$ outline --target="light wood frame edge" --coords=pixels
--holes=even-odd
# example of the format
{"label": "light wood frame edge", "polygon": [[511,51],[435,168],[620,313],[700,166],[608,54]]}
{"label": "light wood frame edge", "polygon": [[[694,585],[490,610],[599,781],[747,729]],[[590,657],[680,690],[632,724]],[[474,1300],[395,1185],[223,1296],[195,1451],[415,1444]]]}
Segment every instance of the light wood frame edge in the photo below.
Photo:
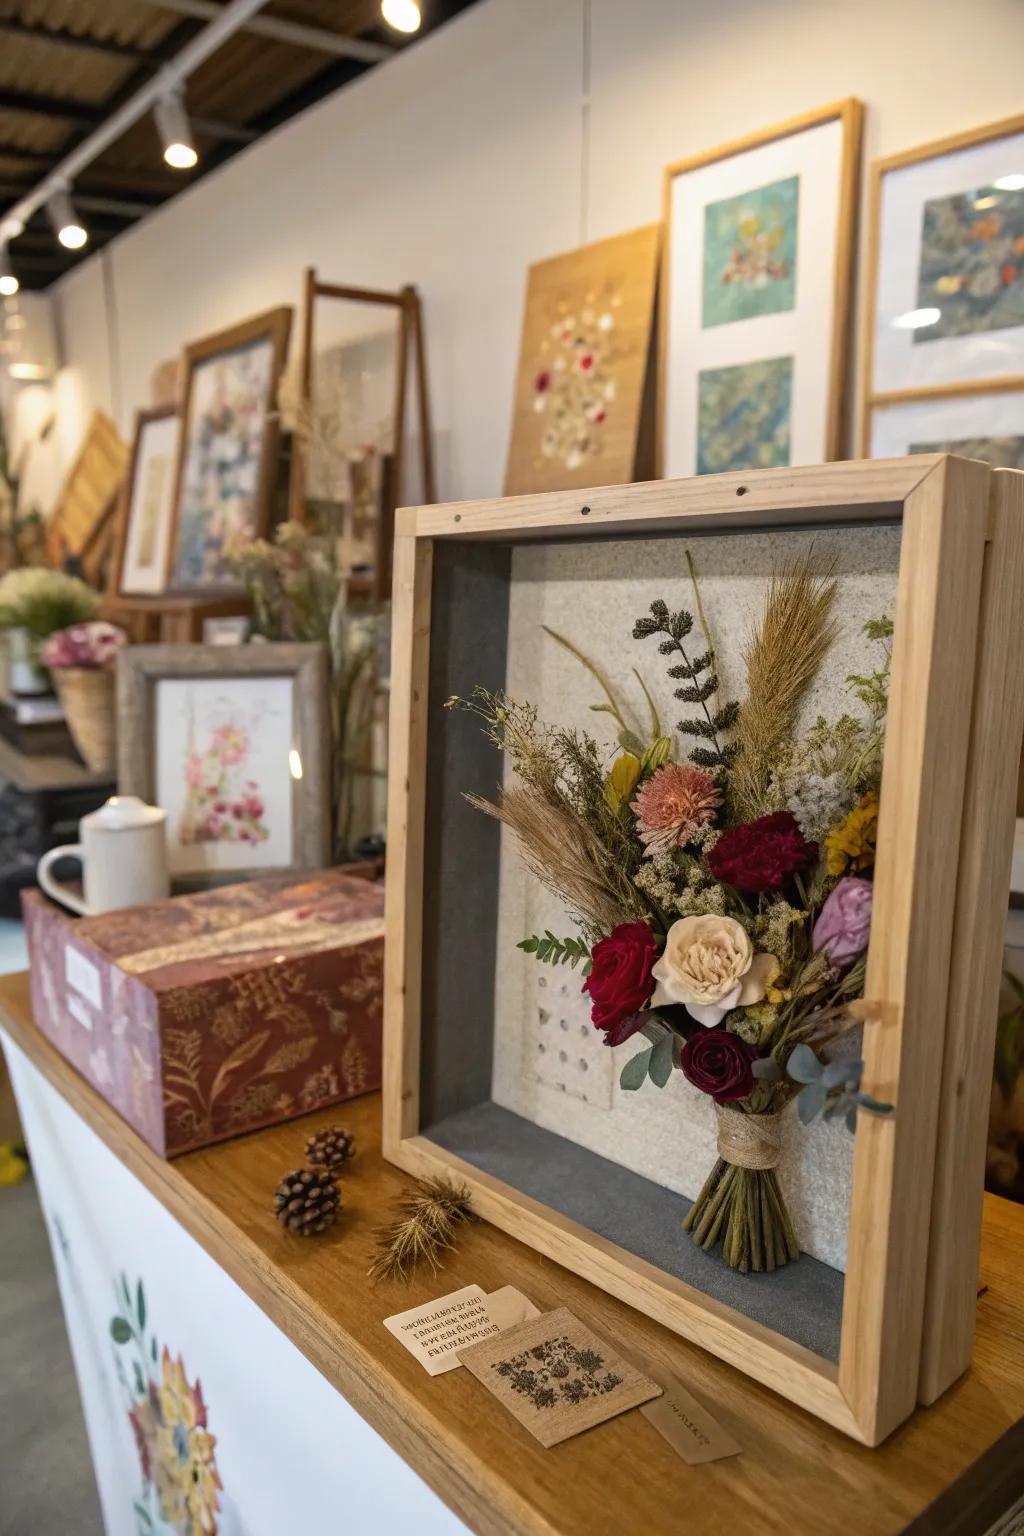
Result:
{"label": "light wood frame edge", "polygon": [[[849,1250],[860,1258],[848,1269],[838,1379],[793,1357],[793,1345],[734,1314],[706,1338],[701,1320],[710,1308],[688,1287],[672,1298],[662,1283],[655,1303],[640,1307],[867,1444],[877,1444],[914,1410],[921,1361],[931,1200],[943,1049],[927,1051],[924,1031],[892,1031],[907,1006],[923,1016],[942,1008],[947,972],[909,974],[914,955],[890,938],[873,946],[867,996],[883,997],[887,1006],[865,1029],[866,1087],[903,1104],[902,1120],[862,1119],[856,1147]],[[506,536],[533,528],[561,529],[580,518],[579,495],[553,494],[445,508],[406,509],[396,545],[394,659],[391,706],[392,773],[389,794],[389,848],[398,861],[389,872],[385,982],[383,1155],[413,1172],[456,1166],[488,1218],[557,1258],[569,1246],[582,1273],[614,1294],[635,1302],[639,1261],[419,1138],[419,936],[421,920],[432,536],[487,537],[501,520]],[[974,661],[987,521],[971,514],[971,491],[987,508],[988,466],[941,455],[914,459],[763,473],[761,492],[736,513],[746,521],[766,503],[802,481],[808,491],[801,504],[849,506],[851,476],[872,487],[871,497],[902,502],[903,536],[893,677],[889,738],[905,733],[909,750],[887,774],[880,844],[890,848],[891,885],[899,881],[895,844],[918,802],[960,825],[969,747],[954,740],[934,751],[944,721],[939,705],[954,670],[954,720],[973,707]],[[630,505],[670,490],[676,520],[726,507],[750,477],[730,475],[608,490],[615,527],[630,527]],[[938,578],[966,565],[975,598],[958,604],[950,635]],[[945,876],[949,910],[937,929],[952,930],[957,847]],[[941,619],[946,638],[946,672],[932,671]],[[928,565],[937,579],[924,590],[917,576]],[[534,504],[528,519],[516,515],[515,501]],[[907,1141],[927,1153],[924,1162],[907,1154]],[[881,1224],[877,1207],[878,1172],[883,1175]],[[893,1246],[903,1262],[889,1264]],[[921,832],[921,809],[911,823]],[[904,903],[904,941],[910,919]]]}
{"label": "light wood frame edge", "polygon": [[655,476],[664,475],[665,421],[669,343],[671,251],[671,184],[677,176],[836,120],[842,123],[843,133],[833,286],[833,307],[828,375],[829,392],[824,459],[840,460],[845,450],[849,363],[853,341],[852,290],[859,206],[858,198],[863,136],[864,106],[858,98],[848,97],[667,165],[663,173],[661,266],[658,293],[658,352],[655,398]]}
{"label": "light wood frame edge", "polygon": [[872,161],[868,172],[868,188],[866,273],[860,321],[860,364],[856,432],[857,452],[864,460],[870,456],[871,422],[873,410],[899,404],[999,392],[1024,386],[1024,376],[1016,375],[889,391],[875,391],[873,379],[881,231],[880,222],[883,180],[887,174],[921,162],[1024,131],[1024,113],[936,140]]}
{"label": "light wood frame edge", "polygon": [[[940,1105],[943,1131],[938,1144],[929,1249],[929,1293],[923,1337],[918,1400],[932,1403],[970,1365],[975,1318],[990,1090],[986,1077],[968,1069],[971,1058],[993,1059],[1013,841],[1017,776],[1015,761],[1024,727],[1024,628],[1019,621],[1024,604],[1024,473],[995,469],[991,477],[990,540],[986,548],[978,642],[977,673],[962,827],[954,925],[961,938],[952,958]],[[962,1175],[965,1168],[977,1172],[973,1180]]]}
{"label": "light wood frame edge", "polygon": [[[119,722],[117,768],[118,791],[152,801],[155,793],[155,765],[151,742],[155,725],[155,685],[162,679],[281,676],[295,679],[295,716],[303,770],[295,809],[292,868],[319,869],[330,863],[331,841],[329,743],[329,681],[327,648],[318,643],[287,643],[233,647],[171,643],[126,646],[118,653],[116,691]],[[229,872],[239,879],[264,877],[279,872],[269,868]]]}
{"label": "light wood frame edge", "polygon": [[183,351],[184,376],[180,404],[181,421],[171,514],[171,527],[165,564],[164,595],[200,598],[230,596],[241,590],[240,584],[223,583],[216,587],[171,586],[171,576],[175,566],[180,526],[181,499],[188,446],[189,413],[196,366],[213,356],[236,349],[266,337],[271,341],[273,359],[261,440],[261,455],[254,527],[257,536],[267,533],[277,472],[277,451],[280,433],[277,393],[286,358],[293,316],[292,306],[283,304],[189,344]]}

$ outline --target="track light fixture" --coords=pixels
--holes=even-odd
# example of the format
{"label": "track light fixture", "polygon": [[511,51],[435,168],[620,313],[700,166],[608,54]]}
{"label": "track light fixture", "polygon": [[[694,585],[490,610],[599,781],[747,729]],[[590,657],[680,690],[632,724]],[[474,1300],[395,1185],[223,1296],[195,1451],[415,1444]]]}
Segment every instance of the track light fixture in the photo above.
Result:
{"label": "track light fixture", "polygon": [[19,290],[20,284],[17,275],[14,270],[6,247],[0,247],[0,296],[7,297],[13,297]]}
{"label": "track light fixture", "polygon": [[404,33],[414,33],[419,29],[422,20],[421,7],[417,0],[382,0],[381,13],[386,23],[395,30]]}
{"label": "track light fixture", "polygon": [[58,190],[52,194],[47,204],[47,211],[51,224],[60,243],[69,249],[80,249],[88,242],[88,232],[76,215],[70,196],[66,190]]}
{"label": "track light fixture", "polygon": [[193,142],[191,129],[180,89],[171,89],[157,100],[154,111],[157,126],[163,146],[163,156],[166,163],[176,169],[190,169],[197,164],[198,155]]}

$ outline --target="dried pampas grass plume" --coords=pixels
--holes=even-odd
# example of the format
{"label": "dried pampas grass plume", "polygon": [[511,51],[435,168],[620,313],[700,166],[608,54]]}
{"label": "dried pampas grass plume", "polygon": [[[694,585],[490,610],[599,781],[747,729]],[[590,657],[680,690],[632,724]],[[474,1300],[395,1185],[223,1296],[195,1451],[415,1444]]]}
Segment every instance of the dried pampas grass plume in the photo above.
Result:
{"label": "dried pampas grass plume", "polygon": [[829,567],[822,567],[812,548],[802,557],[780,568],[769,584],[760,621],[743,651],[748,685],[732,739],[739,751],[728,782],[733,819],[750,821],[770,809],[769,790],[772,771],[795,726],[800,702],[819,670],[838,632],[832,613],[837,588]]}
{"label": "dried pampas grass plume", "polygon": [[377,1253],[368,1272],[371,1280],[405,1279],[421,1261],[426,1261],[435,1274],[440,1267],[440,1257],[444,1252],[453,1248],[459,1227],[475,1218],[470,1208],[470,1191],[440,1175],[419,1182],[414,1190],[405,1192],[396,1203],[396,1219],[376,1231]]}

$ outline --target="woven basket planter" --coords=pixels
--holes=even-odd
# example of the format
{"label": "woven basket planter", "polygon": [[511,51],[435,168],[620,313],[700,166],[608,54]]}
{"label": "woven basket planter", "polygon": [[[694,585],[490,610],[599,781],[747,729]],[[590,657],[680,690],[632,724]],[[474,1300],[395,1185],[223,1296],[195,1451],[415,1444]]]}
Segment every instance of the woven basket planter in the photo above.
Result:
{"label": "woven basket planter", "polygon": [[67,726],[75,745],[87,766],[95,773],[106,773],[113,770],[116,756],[115,677],[113,668],[53,668],[52,674],[64,713]]}

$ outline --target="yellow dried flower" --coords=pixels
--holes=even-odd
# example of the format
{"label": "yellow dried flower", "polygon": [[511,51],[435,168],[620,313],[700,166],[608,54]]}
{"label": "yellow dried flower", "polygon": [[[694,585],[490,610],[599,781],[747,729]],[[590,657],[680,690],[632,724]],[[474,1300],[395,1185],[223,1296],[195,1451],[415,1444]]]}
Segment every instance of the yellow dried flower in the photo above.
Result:
{"label": "yellow dried flower", "polygon": [[870,792],[862,797],[840,825],[825,840],[828,874],[835,877],[843,874],[849,867],[861,873],[874,865],[877,832],[878,800],[876,793]]}
{"label": "yellow dried flower", "polygon": [[617,813],[624,802],[628,801],[639,779],[641,770],[641,760],[632,753],[623,752],[612,765],[607,776],[604,788],[605,799],[612,811]]}

